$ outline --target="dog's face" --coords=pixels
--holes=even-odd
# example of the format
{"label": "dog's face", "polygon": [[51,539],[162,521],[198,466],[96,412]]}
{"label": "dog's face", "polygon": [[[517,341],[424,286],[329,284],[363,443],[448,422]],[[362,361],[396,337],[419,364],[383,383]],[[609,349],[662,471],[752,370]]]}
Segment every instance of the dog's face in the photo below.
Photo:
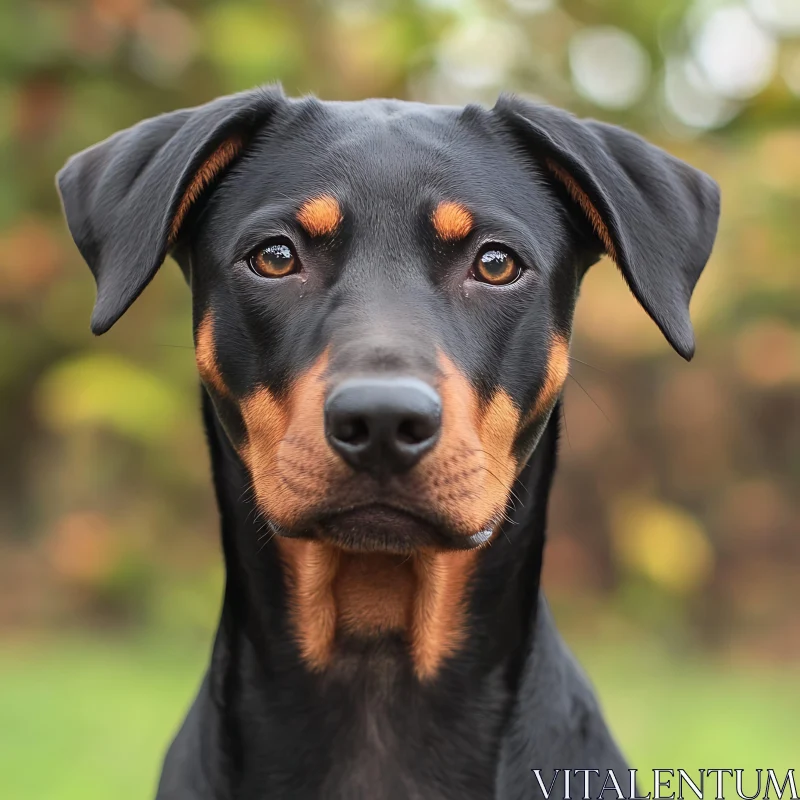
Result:
{"label": "dog's face", "polygon": [[225,428],[249,469],[261,511],[284,534],[323,536],[347,547],[407,550],[416,546],[473,547],[486,541],[502,516],[512,484],[555,400],[567,373],[569,328],[578,277],[586,261],[553,189],[516,148],[512,137],[478,114],[384,102],[318,106],[313,114],[276,120],[231,170],[209,201],[191,247],[198,365]]}
{"label": "dog's face", "polygon": [[508,98],[492,110],[444,108],[388,101],[342,104],[287,100],[275,92],[254,92],[147,121],[74,158],[59,176],[70,229],[99,282],[94,331],[108,329],[144,287],[169,249],[173,249],[193,288],[197,365],[224,429],[250,474],[255,497],[263,515],[282,536],[323,538],[346,549],[409,552],[418,548],[471,549],[488,541],[503,516],[516,477],[535,446],[568,374],[570,328],[580,277],[604,250],[615,259],[634,293],[677,349],[688,358],[693,348],[687,302],[714,240],[718,203],[714,182],[628,133]]}

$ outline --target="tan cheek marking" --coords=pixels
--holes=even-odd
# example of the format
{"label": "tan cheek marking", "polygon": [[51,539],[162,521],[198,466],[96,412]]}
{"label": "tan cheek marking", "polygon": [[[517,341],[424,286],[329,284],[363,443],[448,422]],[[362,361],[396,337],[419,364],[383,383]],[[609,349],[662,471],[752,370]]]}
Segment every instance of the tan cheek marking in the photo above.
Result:
{"label": "tan cheek marking", "polygon": [[469,381],[446,355],[440,352],[439,361],[442,377],[439,388],[443,406],[443,426],[441,439],[431,464],[430,480],[455,484],[455,496],[450,492],[439,492],[438,503],[448,518],[458,522],[465,532],[475,533],[503,509],[517,467],[511,450],[519,427],[520,414],[507,392],[498,390],[486,404],[479,403],[476,392]]}
{"label": "tan cheek marking", "polygon": [[329,235],[335,232],[340,224],[343,217],[338,201],[330,195],[322,195],[306,201],[298,211],[296,217],[298,221],[311,236],[318,236]]}
{"label": "tan cheek marking", "polygon": [[[328,356],[327,351],[296,382],[284,398],[279,399],[264,386],[239,402],[247,434],[247,443],[240,453],[250,472],[258,504],[265,516],[286,523],[326,488],[303,467],[329,451],[322,428],[322,412]],[[289,613],[302,657],[312,669],[322,669],[329,662],[336,630],[336,604],[332,589],[339,565],[340,551],[318,542],[276,537],[275,543],[285,567]]]}
{"label": "tan cheek marking", "polygon": [[221,376],[216,359],[213,331],[213,316],[209,310],[204,316],[198,326],[195,336],[195,357],[199,375],[203,381],[221,395],[228,396],[229,392]]}
{"label": "tan cheek marking", "polygon": [[562,389],[569,372],[569,346],[567,341],[563,336],[553,335],[542,388],[526,422],[533,421],[547,412],[555,401]]}
{"label": "tan cheek marking", "polygon": [[485,449],[493,458],[493,464],[501,470],[498,476],[503,484],[510,483],[513,478],[515,468],[512,453],[513,443],[520,429],[520,413],[518,408],[505,390],[497,389],[482,414],[479,423],[479,435]]}
{"label": "tan cheek marking", "polygon": [[247,432],[247,442],[242,449],[241,454],[251,473],[257,493],[260,487],[260,480],[269,470],[274,457],[275,450],[283,436],[287,425],[287,410],[284,403],[281,403],[269,389],[262,387],[240,401],[240,409]]}
{"label": "tan cheek marking", "polygon": [[320,478],[323,469],[336,465],[335,458],[324,437],[322,409],[325,389],[324,375],[329,357],[325,351],[308,371],[299,378],[284,397],[279,398],[266,387],[260,388],[239,403],[247,434],[247,443],[240,453],[250,471],[257,500],[264,514],[282,524],[289,525],[306,506],[325,493],[327,486]]}
{"label": "tan cheek marking", "polygon": [[434,453],[434,459],[438,468],[448,469],[461,459],[471,459],[480,445],[475,428],[475,421],[478,403],[475,390],[448,356],[439,351],[438,359],[441,378],[438,388],[442,403],[442,425],[440,441]]}
{"label": "tan cheek marking", "polygon": [[179,203],[171,224],[168,239],[168,247],[172,246],[176,241],[182,225],[190,209],[204,191],[236,157],[242,151],[243,143],[241,137],[232,137],[222,143],[200,167],[186,189]]}
{"label": "tan cheek marking", "polygon": [[439,443],[428,462],[423,461],[421,479],[424,483],[435,487],[432,500],[435,506],[467,535],[475,533],[494,513],[494,503],[486,489],[486,482],[491,479],[485,469],[490,469],[478,431],[478,399],[475,389],[449,357],[440,351],[438,357],[441,377],[438,388],[442,402],[442,429]]}
{"label": "tan cheek marking", "polygon": [[451,201],[443,201],[435,209],[432,216],[432,222],[435,230],[439,237],[446,241],[457,241],[466,237],[473,228],[473,217],[470,211],[462,204]]}
{"label": "tan cheek marking", "polygon": [[546,159],[546,166],[565,187],[572,198],[585,213],[598,237],[603,244],[606,252],[615,262],[619,263],[616,250],[607,227],[600,214],[588,196],[575,179],[557,163],[550,159]]}

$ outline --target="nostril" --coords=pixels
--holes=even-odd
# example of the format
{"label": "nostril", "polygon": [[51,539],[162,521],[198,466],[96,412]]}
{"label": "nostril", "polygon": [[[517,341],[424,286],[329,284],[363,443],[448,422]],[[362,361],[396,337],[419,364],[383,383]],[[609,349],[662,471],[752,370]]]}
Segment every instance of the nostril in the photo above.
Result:
{"label": "nostril", "polygon": [[418,426],[416,424],[414,420],[406,420],[401,422],[397,431],[397,438],[399,442],[406,444],[416,444],[420,439],[418,438],[417,431]]}
{"label": "nostril", "polygon": [[354,417],[341,420],[332,435],[340,441],[350,445],[357,446],[366,444],[369,440],[369,427],[366,421],[363,417]]}
{"label": "nostril", "polygon": [[405,444],[413,445],[421,443],[431,438],[435,433],[435,426],[432,420],[424,418],[408,418],[401,421],[397,430],[397,438],[400,443]]}

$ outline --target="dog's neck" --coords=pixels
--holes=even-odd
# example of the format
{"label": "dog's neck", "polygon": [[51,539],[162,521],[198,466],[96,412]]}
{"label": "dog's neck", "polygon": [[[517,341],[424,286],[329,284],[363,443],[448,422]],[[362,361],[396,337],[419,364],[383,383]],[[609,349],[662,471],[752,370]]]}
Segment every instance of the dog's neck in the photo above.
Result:
{"label": "dog's neck", "polygon": [[[249,785],[256,786],[269,759],[310,760],[325,778],[340,785],[386,778],[387,764],[394,763],[398,782],[419,771],[379,757],[379,753],[413,753],[407,741],[440,735],[453,751],[446,755],[458,775],[458,762],[466,758],[461,775],[476,775],[475,760],[486,759],[487,779],[531,649],[541,569],[547,499],[555,464],[558,433],[558,409],[554,412],[537,447],[514,486],[515,502],[508,507],[509,518],[491,545],[480,552],[465,597],[467,603],[465,633],[457,653],[450,655],[431,679],[420,680],[413,667],[404,635],[390,633],[371,639],[351,639],[337,645],[337,653],[327,669],[314,671],[304,663],[287,593],[286,564],[250,499],[248,474],[221,429],[208,397],[204,396],[204,414],[221,517],[227,580],[222,613],[211,666],[197,712],[214,717],[215,724],[201,726],[216,740],[200,749],[223,756],[216,766],[205,765],[219,781],[235,781],[246,798]],[[480,754],[457,747],[459,735],[480,739]],[[262,751],[283,740],[292,751],[279,756]],[[393,747],[399,736],[406,740],[400,751]],[[363,758],[365,749],[374,751],[376,759]]]}

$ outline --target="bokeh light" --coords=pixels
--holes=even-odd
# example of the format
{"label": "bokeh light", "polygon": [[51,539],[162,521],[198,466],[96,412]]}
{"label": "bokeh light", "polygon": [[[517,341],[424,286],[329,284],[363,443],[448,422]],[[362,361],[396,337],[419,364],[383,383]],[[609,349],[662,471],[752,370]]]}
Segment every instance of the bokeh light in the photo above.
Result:
{"label": "bokeh light", "polygon": [[790,36],[800,34],[800,3],[795,0],[747,0],[747,5],[755,18],[759,23],[779,34]]}
{"label": "bokeh light", "polygon": [[702,25],[696,35],[694,43],[695,58],[712,88],[725,97],[733,99],[747,99],[753,97],[766,87],[775,72],[778,51],[777,44],[772,35],[760,27],[744,7],[731,6],[715,10]]}
{"label": "bokeh light", "polygon": [[611,26],[583,28],[573,36],[569,46],[569,61],[573,79],[579,92],[598,106],[611,109],[625,109],[635,104],[647,90],[650,73],[650,64],[648,54],[637,40],[629,33]]}

